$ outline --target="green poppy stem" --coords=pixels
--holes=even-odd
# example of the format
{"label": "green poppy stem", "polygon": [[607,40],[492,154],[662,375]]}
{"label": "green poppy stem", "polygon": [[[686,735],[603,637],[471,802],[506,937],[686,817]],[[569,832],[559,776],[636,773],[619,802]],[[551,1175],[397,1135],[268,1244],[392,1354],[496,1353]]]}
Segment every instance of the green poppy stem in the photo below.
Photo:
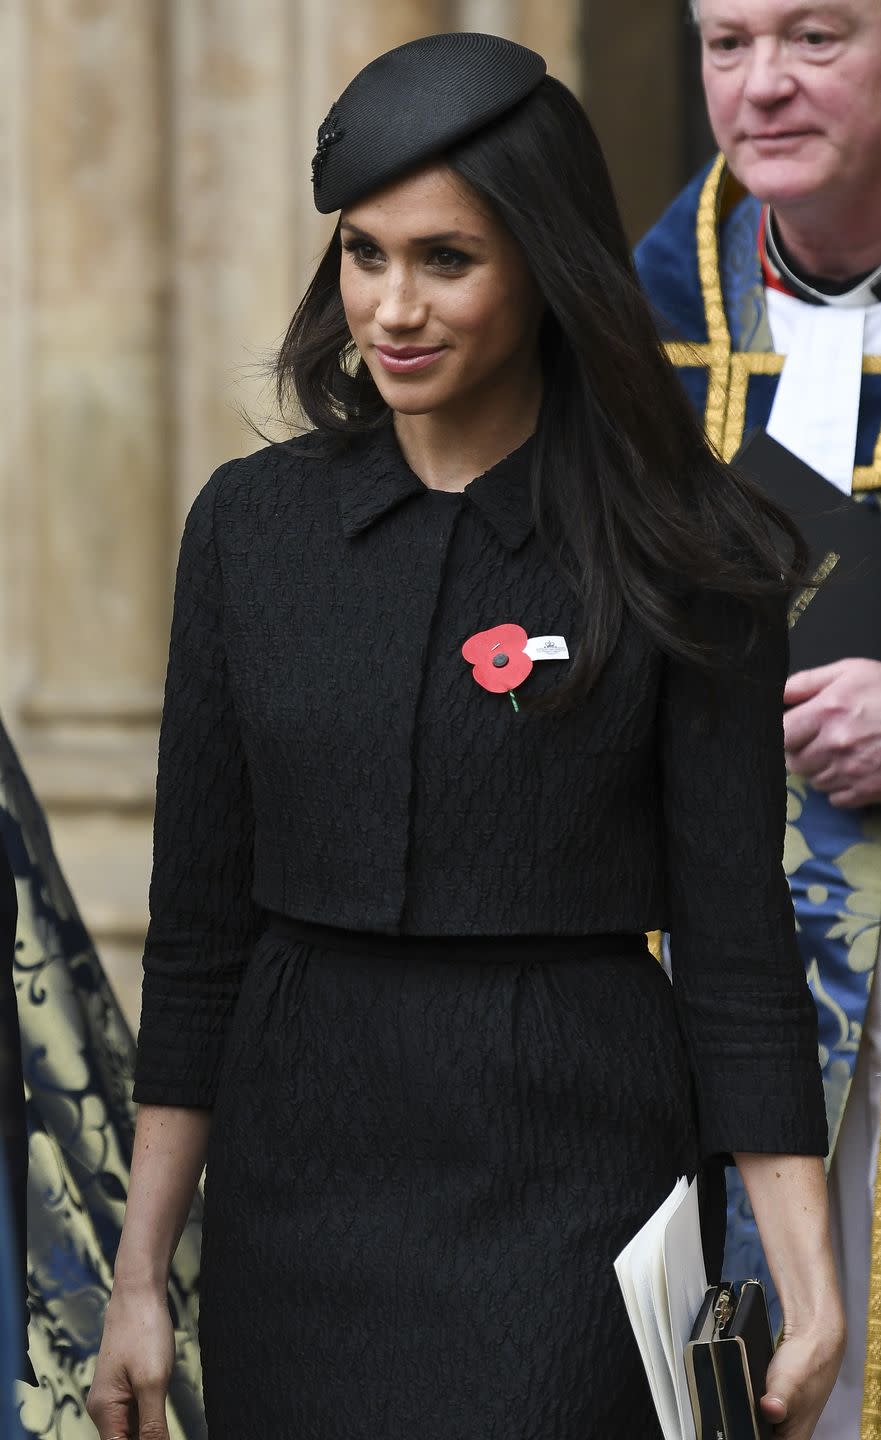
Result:
{"label": "green poppy stem", "polygon": [[515,712],[519,714],[520,708],[515,695],[513,691],[508,691],[509,695],[511,699]]}

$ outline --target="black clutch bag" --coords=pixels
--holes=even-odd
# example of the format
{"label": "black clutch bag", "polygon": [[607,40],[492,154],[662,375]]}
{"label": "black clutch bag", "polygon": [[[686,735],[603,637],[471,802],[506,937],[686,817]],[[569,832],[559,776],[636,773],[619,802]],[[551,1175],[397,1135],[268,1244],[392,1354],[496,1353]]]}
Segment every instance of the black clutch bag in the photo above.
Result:
{"label": "black clutch bag", "polygon": [[685,1349],[685,1366],[697,1440],[773,1440],[773,1428],[760,1414],[759,1401],[765,1391],[767,1372],[775,1349],[764,1290],[759,1280],[748,1280],[737,1286],[725,1281],[709,1288]]}

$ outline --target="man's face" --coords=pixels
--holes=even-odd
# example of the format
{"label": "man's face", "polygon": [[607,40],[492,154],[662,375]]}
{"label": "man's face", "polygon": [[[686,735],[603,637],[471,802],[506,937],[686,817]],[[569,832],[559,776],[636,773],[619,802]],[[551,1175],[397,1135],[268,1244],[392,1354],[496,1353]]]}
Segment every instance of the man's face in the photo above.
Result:
{"label": "man's face", "polygon": [[881,0],[825,0],[824,4],[801,0],[699,0],[705,90],[713,131],[734,173],[753,194],[781,209],[797,207],[823,196],[838,204],[881,192]]}

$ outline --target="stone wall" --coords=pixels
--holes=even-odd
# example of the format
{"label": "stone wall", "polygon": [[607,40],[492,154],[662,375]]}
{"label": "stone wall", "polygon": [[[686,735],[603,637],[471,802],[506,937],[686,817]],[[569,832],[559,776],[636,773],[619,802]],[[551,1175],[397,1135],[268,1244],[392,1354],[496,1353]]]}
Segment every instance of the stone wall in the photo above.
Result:
{"label": "stone wall", "polygon": [[596,101],[596,122],[611,148],[626,213],[637,226],[677,184],[677,0],[593,0],[205,0],[0,0],[0,385],[7,405],[0,433],[0,707],[49,814],[61,858],[130,1017],[136,1018],[140,947],[145,926],[155,754],[175,557],[183,518],[193,496],[219,461],[258,445],[241,412],[264,424],[272,411],[264,371],[329,227],[310,207],[309,166],[317,124],[350,75],[381,49],[436,29],[481,29],[504,33],[543,50],[553,72]]}

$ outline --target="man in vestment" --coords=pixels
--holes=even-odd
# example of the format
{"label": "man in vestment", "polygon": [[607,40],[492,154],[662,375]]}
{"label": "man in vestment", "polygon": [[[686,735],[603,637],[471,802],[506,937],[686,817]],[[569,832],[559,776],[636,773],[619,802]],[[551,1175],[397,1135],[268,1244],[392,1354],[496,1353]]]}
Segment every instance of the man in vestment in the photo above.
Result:
{"label": "man in vestment", "polygon": [[[734,458],[745,435],[759,427],[877,516],[881,551],[881,0],[693,0],[702,40],[704,81],[711,123],[722,153],[680,195],[637,249],[639,271],[675,363],[714,444],[726,459]],[[789,806],[785,862],[795,904],[802,953],[817,1006],[832,1150],[830,1181],[834,1234],[847,1307],[849,1342],[842,1375],[816,1433],[818,1440],[862,1440],[881,1435],[881,1204],[878,1208],[879,1263],[872,1273],[871,1244],[881,1100],[881,985],[873,987],[881,922],[881,662],[844,649],[843,659],[791,675],[785,695]],[[735,1173],[729,1171],[729,1241],[725,1267],[737,1276],[767,1274],[746,1196]],[[867,1355],[867,1312],[874,1338]]]}

